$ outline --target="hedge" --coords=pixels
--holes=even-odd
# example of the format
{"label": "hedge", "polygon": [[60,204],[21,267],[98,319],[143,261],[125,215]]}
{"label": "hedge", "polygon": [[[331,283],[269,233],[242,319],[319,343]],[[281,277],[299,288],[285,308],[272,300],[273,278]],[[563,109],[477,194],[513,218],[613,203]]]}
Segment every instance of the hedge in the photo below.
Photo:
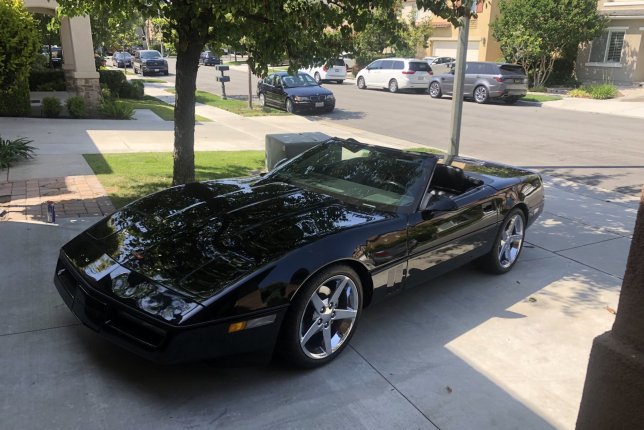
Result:
{"label": "hedge", "polygon": [[31,91],[66,91],[65,76],[63,70],[50,70],[34,71],[32,70],[29,76],[29,87]]}
{"label": "hedge", "polygon": [[122,87],[127,81],[125,74],[121,71],[115,70],[99,70],[99,76],[100,74],[99,82],[106,85],[109,89],[112,95],[119,95]]}
{"label": "hedge", "polygon": [[23,82],[16,82],[13,90],[4,90],[0,89],[0,116],[29,116],[31,112],[31,108],[29,86],[27,79],[24,79]]}

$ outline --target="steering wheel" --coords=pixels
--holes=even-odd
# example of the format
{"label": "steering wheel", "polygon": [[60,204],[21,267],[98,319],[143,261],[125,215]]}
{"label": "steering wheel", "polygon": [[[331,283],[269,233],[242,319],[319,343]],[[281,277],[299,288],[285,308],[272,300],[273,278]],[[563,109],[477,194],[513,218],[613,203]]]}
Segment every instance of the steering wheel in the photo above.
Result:
{"label": "steering wheel", "polygon": [[406,187],[399,183],[392,180],[386,180],[381,182],[384,184],[389,185],[390,185],[394,188],[396,188],[396,190],[391,190],[390,188],[390,191],[400,192],[400,194],[405,194],[406,190]]}

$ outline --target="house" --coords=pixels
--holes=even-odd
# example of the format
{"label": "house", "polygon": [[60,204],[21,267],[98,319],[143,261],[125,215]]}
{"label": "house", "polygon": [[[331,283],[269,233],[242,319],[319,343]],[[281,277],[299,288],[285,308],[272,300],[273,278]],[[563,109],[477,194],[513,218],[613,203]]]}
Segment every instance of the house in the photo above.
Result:
{"label": "house", "polygon": [[[477,18],[470,21],[467,55],[467,61],[502,61],[503,58],[498,41],[493,37],[490,24],[499,14],[498,4],[500,0],[492,0],[477,5]],[[428,47],[423,55],[430,56],[444,56],[456,58],[459,30],[453,27],[451,23],[441,18],[432,16],[431,21],[433,32],[428,42]],[[407,17],[411,13],[416,13],[416,19],[422,19],[431,15],[426,10],[418,11],[415,1],[405,0],[403,4],[403,17]]]}
{"label": "house", "polygon": [[[585,82],[606,82],[619,85],[631,85],[644,83],[644,1],[638,0],[598,0],[598,11],[608,19],[607,27],[601,35],[590,43],[586,44],[580,48],[577,59],[577,78]],[[641,54],[643,58],[638,62],[638,58]]]}

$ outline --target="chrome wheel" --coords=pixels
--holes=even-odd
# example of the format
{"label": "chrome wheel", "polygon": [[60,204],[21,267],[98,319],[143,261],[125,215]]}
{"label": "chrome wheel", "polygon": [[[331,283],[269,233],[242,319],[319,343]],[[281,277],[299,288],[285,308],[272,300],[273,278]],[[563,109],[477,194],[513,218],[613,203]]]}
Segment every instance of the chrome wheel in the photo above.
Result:
{"label": "chrome wheel", "polygon": [[488,91],[486,87],[481,85],[477,87],[476,87],[474,91],[474,98],[476,102],[482,104],[487,102],[489,97]]}
{"label": "chrome wheel", "polygon": [[432,82],[429,87],[429,92],[431,97],[434,98],[439,98],[443,95],[442,94],[439,82]]}
{"label": "chrome wheel", "polygon": [[293,113],[294,111],[294,107],[293,102],[289,99],[287,99],[286,102],[286,111],[290,113]]}
{"label": "chrome wheel", "polygon": [[502,231],[497,248],[497,256],[499,266],[504,269],[509,269],[516,261],[521,250],[524,238],[524,222],[523,217],[520,213],[516,212],[507,219]]}
{"label": "chrome wheel", "polygon": [[259,96],[259,104],[261,107],[265,107],[266,105],[265,101],[265,97],[263,93],[260,93]]}
{"label": "chrome wheel", "polygon": [[388,87],[390,92],[392,93],[396,93],[398,90],[398,84],[396,80],[394,79],[393,79],[389,82],[389,86]]}
{"label": "chrome wheel", "polygon": [[357,85],[359,89],[365,89],[366,87],[365,81],[363,77],[359,77],[357,81]]}
{"label": "chrome wheel", "polygon": [[302,351],[305,355],[313,359],[323,359],[331,356],[347,341],[356,321],[360,304],[358,288],[350,277],[342,274],[338,274],[327,279],[315,290],[308,300],[299,323],[299,344]]}

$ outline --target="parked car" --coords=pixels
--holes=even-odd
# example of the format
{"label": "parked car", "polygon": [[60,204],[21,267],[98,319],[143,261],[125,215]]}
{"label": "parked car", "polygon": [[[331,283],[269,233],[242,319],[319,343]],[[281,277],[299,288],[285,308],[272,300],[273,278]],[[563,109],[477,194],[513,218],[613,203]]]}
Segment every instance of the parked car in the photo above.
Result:
{"label": "parked car", "polygon": [[426,92],[432,72],[431,68],[426,61],[408,58],[388,58],[374,61],[358,73],[357,78],[357,88],[364,89],[368,87],[381,88],[388,88],[390,92],[394,93],[400,90],[405,90],[410,89],[419,92]]}
{"label": "parked car", "polygon": [[293,113],[308,111],[312,111],[333,112],[335,105],[335,97],[331,91],[320,86],[313,77],[304,72],[300,72],[295,75],[289,75],[288,72],[277,72],[258,82],[257,95],[261,106],[272,106]]}
{"label": "parked car", "polygon": [[302,71],[311,75],[319,83],[330,81],[334,81],[341,85],[347,77],[347,71],[348,67],[343,58],[336,58],[316,65],[307,69],[302,69]]}
{"label": "parked car", "polygon": [[139,50],[135,52],[133,63],[133,70],[135,74],[140,73],[144,76],[152,73],[168,75],[168,63],[161,55],[159,51],[153,50]]}
{"label": "parked car", "polygon": [[[528,93],[528,79],[523,69],[520,65],[504,63],[484,62],[467,62],[464,83],[464,97],[473,99],[478,103],[485,103],[494,99],[502,100],[509,104],[513,104]],[[434,76],[429,85],[430,97],[439,98],[443,95],[449,95],[453,94],[454,72]]]}
{"label": "parked car", "polygon": [[128,52],[115,52],[112,56],[112,66],[120,68],[132,67],[132,55]]}
{"label": "parked car", "polygon": [[222,64],[222,63],[221,59],[217,56],[216,56],[210,51],[205,51],[200,54],[200,56],[199,63],[204,65],[206,66],[210,66]]}
{"label": "parked car", "polygon": [[63,57],[62,48],[58,46],[54,45],[42,45],[41,52],[47,59],[50,68],[61,68],[63,64]]}
{"label": "parked car", "polygon": [[442,74],[447,73],[454,67],[455,63],[455,59],[451,57],[446,57],[431,56],[423,58],[430,66],[434,75]]}
{"label": "parked car", "polygon": [[167,363],[246,355],[269,358],[274,351],[301,367],[315,367],[330,362],[342,352],[356,331],[364,308],[413,286],[426,286],[432,278],[474,260],[484,270],[501,275],[511,270],[521,254],[527,228],[539,217],[545,203],[542,177],[528,170],[463,158],[446,165],[434,154],[397,150],[334,138],[306,151],[263,176],[200,182],[170,188],[139,199],[100,221],[61,247],[53,279],[61,298],[83,324],[105,338],[148,359]]}

